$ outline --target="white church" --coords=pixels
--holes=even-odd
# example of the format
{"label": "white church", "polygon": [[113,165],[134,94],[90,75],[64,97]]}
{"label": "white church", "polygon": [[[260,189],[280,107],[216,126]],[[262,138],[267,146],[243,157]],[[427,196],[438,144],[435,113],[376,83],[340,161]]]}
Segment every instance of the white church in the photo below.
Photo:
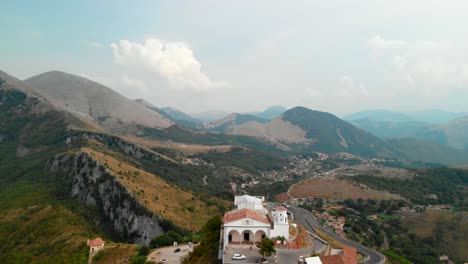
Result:
{"label": "white church", "polygon": [[255,196],[244,195],[240,196],[235,196],[234,204],[237,209],[225,213],[223,220],[223,224],[221,232],[222,236],[223,248],[227,247],[230,244],[253,244],[260,241],[264,237],[272,238],[282,236],[288,239],[289,237],[289,225],[287,213],[287,209],[281,206],[277,206],[273,211],[268,211],[264,206],[264,197],[260,196]]}

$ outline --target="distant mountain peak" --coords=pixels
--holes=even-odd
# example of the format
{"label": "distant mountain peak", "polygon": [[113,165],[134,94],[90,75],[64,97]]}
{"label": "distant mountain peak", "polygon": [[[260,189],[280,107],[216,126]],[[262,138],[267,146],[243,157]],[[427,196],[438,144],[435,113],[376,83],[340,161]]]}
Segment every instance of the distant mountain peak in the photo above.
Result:
{"label": "distant mountain peak", "polygon": [[89,79],[76,75],[59,71],[50,71],[27,79],[24,82],[30,86],[36,92],[40,94],[56,106],[71,113],[89,117],[106,128],[114,131],[124,128],[136,131],[138,126],[154,128],[166,128],[174,124],[171,121],[160,114],[118,93],[110,88]]}
{"label": "distant mountain peak", "polygon": [[279,116],[288,110],[284,107],[280,105],[274,105],[269,107],[262,112],[256,113],[251,113],[254,115],[261,118],[270,120]]}

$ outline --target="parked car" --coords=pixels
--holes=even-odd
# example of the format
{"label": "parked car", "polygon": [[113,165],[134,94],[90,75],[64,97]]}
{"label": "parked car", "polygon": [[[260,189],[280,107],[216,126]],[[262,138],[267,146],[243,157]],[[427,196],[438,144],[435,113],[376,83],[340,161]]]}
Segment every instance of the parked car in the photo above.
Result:
{"label": "parked car", "polygon": [[174,250],[174,253],[180,252],[181,250],[182,249],[178,248]]}
{"label": "parked car", "polygon": [[298,263],[305,263],[305,260],[304,256],[299,256],[298,261]]}
{"label": "parked car", "polygon": [[244,260],[246,259],[245,255],[242,255],[237,253],[233,255],[232,260]]}

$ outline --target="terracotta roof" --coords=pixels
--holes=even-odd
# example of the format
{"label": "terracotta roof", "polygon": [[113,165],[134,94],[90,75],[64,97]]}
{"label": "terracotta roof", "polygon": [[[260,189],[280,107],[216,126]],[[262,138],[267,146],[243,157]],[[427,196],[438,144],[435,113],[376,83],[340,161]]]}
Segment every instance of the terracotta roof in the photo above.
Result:
{"label": "terracotta roof", "polygon": [[357,264],[357,249],[349,246],[343,245],[343,253],[339,255],[324,256],[319,258],[323,264]]}
{"label": "terracotta roof", "polygon": [[223,220],[224,224],[242,219],[247,218],[248,218],[268,224],[270,224],[270,223],[266,215],[263,215],[252,210],[247,208],[242,208],[244,209],[235,210],[225,213]]}
{"label": "terracotta roof", "polygon": [[287,208],[286,208],[282,206],[278,206],[274,209],[276,209],[276,211],[287,211]]}
{"label": "terracotta roof", "polygon": [[345,264],[357,264],[357,252],[356,248],[345,245],[343,245],[343,257],[345,261]]}
{"label": "terracotta roof", "polygon": [[323,264],[345,264],[344,259],[343,261],[342,255],[332,255],[330,256],[321,256],[320,259],[322,263]]}
{"label": "terracotta roof", "polygon": [[104,243],[104,241],[99,237],[97,238],[96,238],[92,240],[90,240],[88,244],[90,247],[99,246],[103,245]]}

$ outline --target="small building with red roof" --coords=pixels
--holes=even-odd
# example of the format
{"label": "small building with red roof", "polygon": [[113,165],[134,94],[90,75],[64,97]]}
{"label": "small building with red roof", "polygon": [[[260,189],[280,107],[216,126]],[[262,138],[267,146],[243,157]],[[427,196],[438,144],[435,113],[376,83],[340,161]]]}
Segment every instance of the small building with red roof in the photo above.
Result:
{"label": "small building with red roof", "polygon": [[87,242],[87,244],[90,248],[90,252],[96,252],[102,250],[104,247],[105,243],[103,239],[99,237],[96,238],[91,240],[88,239]]}

